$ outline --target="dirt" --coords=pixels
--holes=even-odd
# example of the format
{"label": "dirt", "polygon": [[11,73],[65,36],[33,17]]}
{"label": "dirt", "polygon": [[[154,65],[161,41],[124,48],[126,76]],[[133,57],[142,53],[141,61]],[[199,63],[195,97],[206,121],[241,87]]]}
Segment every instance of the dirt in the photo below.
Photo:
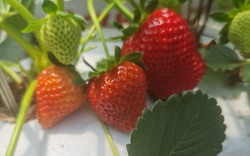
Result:
{"label": "dirt", "polygon": [[[18,105],[19,104],[20,104],[22,97],[28,85],[28,79],[24,77],[23,76],[23,80],[21,84],[17,84],[14,82],[10,82],[9,84],[12,91],[14,95],[15,99]],[[0,96],[0,120],[6,122],[15,122],[16,118],[4,105]],[[27,114],[26,122],[27,121],[34,119],[35,119],[35,115],[34,112],[35,108],[34,104],[35,104],[34,100],[33,100]]]}

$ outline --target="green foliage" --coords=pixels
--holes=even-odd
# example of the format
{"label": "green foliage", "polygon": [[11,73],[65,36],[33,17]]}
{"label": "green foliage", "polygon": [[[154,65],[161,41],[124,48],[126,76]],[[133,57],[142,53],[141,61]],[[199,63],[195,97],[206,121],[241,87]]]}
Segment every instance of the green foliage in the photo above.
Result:
{"label": "green foliage", "polygon": [[230,23],[227,23],[227,25],[226,23],[220,31],[219,34],[220,34],[219,43],[223,45],[229,43],[228,35]]}
{"label": "green foliage", "polygon": [[[6,23],[12,26],[17,30],[20,31],[27,26],[27,23],[22,16],[17,13],[17,12],[12,9],[11,9],[10,5],[6,4],[3,0],[0,0],[0,19],[3,18]],[[34,5],[34,1],[32,0],[22,0],[21,3],[24,7],[29,8],[27,9],[31,12],[33,12]]]}
{"label": "green foliage", "polygon": [[212,19],[218,22],[227,22],[233,19],[228,15],[228,14],[220,12],[221,13],[215,13],[210,16]]}
{"label": "green foliage", "polygon": [[231,0],[234,7],[239,8],[244,4],[245,0]]}
{"label": "green foliage", "polygon": [[32,32],[40,28],[42,24],[46,21],[46,18],[43,18],[43,19],[32,21],[31,21],[27,27],[23,30],[22,31],[23,33],[27,33]]}
{"label": "green foliage", "polygon": [[242,65],[242,60],[240,60],[238,56],[234,51],[229,48],[225,46],[220,45],[216,45],[209,49],[204,51],[203,54],[203,56],[205,60],[207,66],[214,70],[220,70],[224,71],[228,70],[232,70]]}
{"label": "green foliage", "polygon": [[115,48],[115,55],[110,57],[110,58],[101,59],[101,60],[97,62],[96,67],[97,68],[94,68],[89,65],[84,59],[84,61],[86,65],[90,66],[90,68],[92,68],[93,72],[90,72],[89,75],[89,79],[90,79],[99,75],[112,69],[116,66],[125,62],[131,62],[136,64],[144,68],[144,66],[141,60],[142,60],[143,54],[142,52],[132,52],[127,54],[123,56],[121,56],[121,50],[117,45]]}
{"label": "green foliage", "polygon": [[[227,12],[218,12],[214,13],[210,16],[211,18],[212,19],[217,22],[225,23],[225,25],[221,30],[219,34],[220,34],[220,44],[225,44],[229,42],[228,35],[230,26],[235,17],[240,13],[243,12],[250,10],[250,1],[248,0],[231,0],[231,2],[233,6],[233,8]],[[225,3],[224,1],[223,3]]]}
{"label": "green foliage", "polygon": [[245,82],[250,83],[250,64],[246,64],[242,66],[240,73],[241,76],[244,83]]}
{"label": "green foliage", "polygon": [[201,93],[201,91],[194,92],[196,93],[189,92],[182,96],[173,95],[166,101],[157,101],[152,111],[145,109],[142,117],[138,119],[136,129],[133,130],[131,137],[131,143],[127,145],[127,148],[129,156],[192,156],[190,155],[215,156],[222,150],[222,143],[225,138],[225,134],[224,134],[226,127],[223,123],[225,118],[221,114],[221,108],[216,103],[216,99],[211,99],[205,94]]}
{"label": "green foliage", "polygon": [[1,60],[12,61],[17,61],[27,56],[22,47],[11,38],[9,37],[7,37],[0,45],[0,58]]}
{"label": "green foliage", "polygon": [[58,6],[52,1],[48,0],[44,0],[43,5],[42,3],[42,8],[45,13],[50,14],[56,13],[58,10]]}

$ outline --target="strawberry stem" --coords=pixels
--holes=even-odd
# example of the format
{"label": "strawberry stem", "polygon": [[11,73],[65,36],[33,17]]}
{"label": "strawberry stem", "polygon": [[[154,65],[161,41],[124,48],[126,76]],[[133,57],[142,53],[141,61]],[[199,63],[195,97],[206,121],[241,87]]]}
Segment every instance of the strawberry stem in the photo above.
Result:
{"label": "strawberry stem", "polygon": [[[35,21],[36,19],[34,15],[19,1],[15,0],[2,0],[5,1],[7,3],[24,18],[27,22],[28,23],[32,22],[30,21]],[[38,36],[39,36],[37,31],[35,31],[35,35]]]}
{"label": "strawberry stem", "polygon": [[40,52],[39,50],[34,47],[34,46],[24,39],[22,35],[14,28],[10,25],[8,24],[4,21],[0,21],[0,28],[1,28],[9,34],[12,38],[16,40],[16,42],[20,44],[27,52],[32,58],[33,60],[36,59],[36,58]]}
{"label": "strawberry stem", "polygon": [[133,14],[130,10],[129,10],[122,4],[120,0],[114,0],[116,7],[122,14],[123,12],[123,16],[124,15],[131,20],[133,20],[134,15]]}
{"label": "strawberry stem", "polygon": [[[80,49],[81,49],[79,52],[78,56],[79,56],[81,52],[81,50],[82,52],[85,47],[87,43],[93,34],[95,29],[96,29],[95,24],[93,24],[90,28],[87,35],[85,35],[87,36],[81,39],[81,43],[82,45]],[[102,12],[98,18],[98,22],[101,22],[109,12],[114,6],[114,4],[112,1],[111,4],[110,2],[108,6],[107,4],[107,6]]]}
{"label": "strawberry stem", "polygon": [[35,80],[31,82],[22,99],[19,112],[17,117],[16,124],[15,128],[10,141],[6,154],[6,156],[13,156],[15,152],[18,140],[26,117],[27,111],[33,98],[33,96],[35,89],[36,83],[37,81]]}
{"label": "strawberry stem", "polygon": [[16,0],[4,0],[4,2],[8,3],[11,7],[15,9],[27,22],[30,22],[36,20],[36,19],[33,15],[26,7],[21,4],[22,3]]}
{"label": "strawberry stem", "polygon": [[93,0],[88,0],[88,5],[89,13],[97,30],[97,32],[102,42],[102,43],[105,53],[107,59],[111,57],[110,56],[107,46],[103,33],[101,29],[101,27],[98,21],[97,17],[93,4]]}
{"label": "strawberry stem", "polygon": [[64,5],[64,0],[57,0],[57,4],[59,12],[60,11],[64,11],[65,10]]}
{"label": "strawberry stem", "polygon": [[119,152],[118,152],[116,147],[114,143],[111,135],[110,134],[109,130],[107,128],[106,124],[104,123],[99,119],[98,119],[102,128],[107,139],[113,154],[113,156],[119,156]]}
{"label": "strawberry stem", "polygon": [[21,79],[16,72],[15,72],[11,69],[10,68],[6,63],[0,60],[0,68],[2,68],[4,72],[8,74],[16,83],[20,84],[22,81]]}

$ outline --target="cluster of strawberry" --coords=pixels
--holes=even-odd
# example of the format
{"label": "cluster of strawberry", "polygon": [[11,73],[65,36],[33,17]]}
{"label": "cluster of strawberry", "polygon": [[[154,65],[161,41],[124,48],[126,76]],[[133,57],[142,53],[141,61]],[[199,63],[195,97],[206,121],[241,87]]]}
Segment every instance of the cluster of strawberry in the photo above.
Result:
{"label": "cluster of strawberry", "polygon": [[[44,128],[49,128],[65,116],[77,109],[87,100],[94,111],[101,120],[121,130],[128,131],[135,127],[137,119],[141,115],[142,111],[146,106],[146,101],[147,91],[157,98],[164,99],[173,94],[180,93],[181,91],[193,89],[201,79],[205,72],[205,65],[197,49],[195,39],[189,29],[188,24],[178,13],[166,8],[156,10],[146,17],[139,25],[138,29],[131,35],[126,38],[120,53],[119,48],[114,57],[113,61],[107,60],[103,62],[112,62],[108,69],[106,64],[103,71],[94,73],[86,85],[77,85],[75,82],[77,75],[65,66],[51,66],[41,72],[38,77],[38,83],[36,89],[36,115],[39,122]],[[76,59],[77,47],[80,41],[81,29],[77,22],[67,16],[51,15],[41,27],[40,36],[40,41],[43,48],[50,52],[64,65],[72,64]],[[135,61],[134,54],[138,58],[142,58],[145,68],[140,67]]]}

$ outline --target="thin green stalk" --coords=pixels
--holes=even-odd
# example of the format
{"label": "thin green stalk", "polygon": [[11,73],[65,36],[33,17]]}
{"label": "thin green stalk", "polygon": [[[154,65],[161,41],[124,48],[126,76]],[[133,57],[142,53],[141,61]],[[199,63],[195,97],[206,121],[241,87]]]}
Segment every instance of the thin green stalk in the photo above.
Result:
{"label": "thin green stalk", "polygon": [[17,117],[16,124],[15,128],[10,141],[6,154],[6,156],[13,156],[15,152],[18,141],[23,125],[24,122],[26,118],[27,112],[28,109],[32,100],[35,89],[35,88],[37,81],[35,80],[33,81],[32,81],[24,95],[22,99],[19,112]]}
{"label": "thin green stalk", "polygon": [[34,46],[24,39],[22,35],[15,29],[10,25],[3,21],[1,22],[0,20],[0,28],[1,28],[9,34],[7,35],[9,35],[18,43],[23,47],[32,58],[34,60],[36,59],[40,52],[39,50],[34,47]]}
{"label": "thin green stalk", "polygon": [[22,80],[18,75],[18,74],[11,69],[10,68],[8,65],[1,61],[0,62],[0,67],[2,68],[5,73],[7,73],[7,75],[9,75],[16,83],[20,84],[22,81]]}
{"label": "thin green stalk", "polygon": [[59,11],[64,11],[65,10],[64,5],[64,0],[57,0],[57,4]]}
{"label": "thin green stalk", "polygon": [[[36,19],[34,15],[20,2],[16,0],[4,0],[4,2],[8,3],[11,7],[21,15],[27,22],[28,23],[32,22],[30,21],[35,21]],[[38,32],[36,31],[34,32],[36,36],[38,36]]]}
{"label": "thin green stalk", "polygon": [[20,64],[12,62],[0,60],[0,64],[1,62],[8,66],[15,68],[19,70],[21,70]]}
{"label": "thin green stalk", "polygon": [[124,15],[131,20],[133,20],[133,13],[122,4],[120,0],[114,0],[116,6],[119,11],[123,13],[123,15]]}
{"label": "thin green stalk", "polygon": [[30,22],[36,20],[36,19],[33,15],[25,6],[21,4],[22,3],[16,0],[4,0],[4,2],[8,3],[11,7],[15,9],[27,22]]}
{"label": "thin green stalk", "polygon": [[96,28],[99,36],[102,42],[103,47],[105,52],[106,57],[109,58],[110,58],[110,54],[109,54],[107,46],[103,33],[101,29],[100,23],[98,21],[97,17],[93,4],[93,0],[88,0],[88,5],[89,13]]}
{"label": "thin green stalk", "polygon": [[[87,37],[82,38],[81,41],[81,47],[79,51],[78,56],[79,56],[84,49],[87,43],[93,34],[96,28],[94,24],[90,27],[90,28],[87,35],[85,36]],[[105,17],[114,6],[114,5],[113,1],[111,4],[110,2],[108,6],[107,4],[107,6],[102,12],[98,18],[98,22],[100,23]]]}
{"label": "thin green stalk", "polygon": [[100,123],[105,135],[107,139],[113,154],[113,156],[119,156],[119,154],[116,147],[110,134],[108,129],[107,128],[106,124],[104,123],[99,119],[98,119]]}

